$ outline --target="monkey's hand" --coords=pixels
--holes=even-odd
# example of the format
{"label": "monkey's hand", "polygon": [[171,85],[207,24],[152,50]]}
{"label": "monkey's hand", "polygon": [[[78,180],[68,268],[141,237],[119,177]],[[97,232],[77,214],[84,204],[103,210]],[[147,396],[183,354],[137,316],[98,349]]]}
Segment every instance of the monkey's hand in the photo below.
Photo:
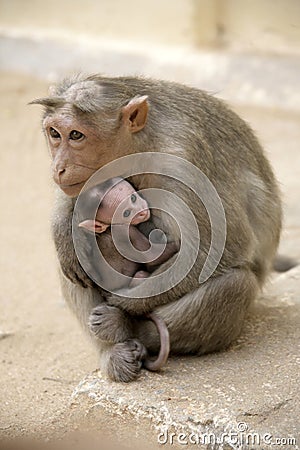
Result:
{"label": "monkey's hand", "polygon": [[[167,293],[162,294],[151,297],[132,298],[114,294],[107,297],[107,303],[112,306],[115,306],[125,311],[133,316],[139,316],[144,315],[152,311],[157,307],[175,300],[171,295],[169,299]],[[141,287],[143,283],[138,286]]]}

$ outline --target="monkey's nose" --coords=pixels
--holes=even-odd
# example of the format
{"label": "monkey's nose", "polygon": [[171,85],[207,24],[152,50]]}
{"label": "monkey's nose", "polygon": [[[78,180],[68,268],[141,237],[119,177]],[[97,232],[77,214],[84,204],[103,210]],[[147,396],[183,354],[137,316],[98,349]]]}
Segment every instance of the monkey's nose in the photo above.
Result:
{"label": "monkey's nose", "polygon": [[149,213],[148,210],[144,210],[139,213],[135,215],[134,219],[140,221],[144,221],[148,220],[149,216],[148,218]]}
{"label": "monkey's nose", "polygon": [[57,172],[59,180],[60,181],[61,181],[61,177],[62,177],[66,170],[67,169],[58,169]]}

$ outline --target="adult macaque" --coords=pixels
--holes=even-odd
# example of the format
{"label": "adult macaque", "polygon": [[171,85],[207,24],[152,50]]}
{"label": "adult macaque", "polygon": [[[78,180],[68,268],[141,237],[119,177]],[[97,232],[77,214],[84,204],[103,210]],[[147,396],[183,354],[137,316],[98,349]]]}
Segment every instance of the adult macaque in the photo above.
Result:
{"label": "adult macaque", "polygon": [[[143,326],[128,315],[141,315],[153,310],[165,321],[170,334],[171,352],[201,354],[226,348],[239,335],[249,306],[257,296],[269,272],[279,241],[281,226],[281,204],[277,185],[270,167],[256,138],[247,124],[219,100],[199,90],[175,83],[131,77],[109,78],[95,75],[84,78],[67,79],[57,86],[50,97],[33,101],[45,107],[43,126],[53,160],[53,177],[60,189],[53,220],[53,234],[62,270],[62,284],[63,294],[85,327],[90,323],[97,325],[97,318],[101,316],[100,329],[105,324],[115,331],[114,342],[102,339],[96,341],[101,358],[101,370],[114,380],[129,381],[135,378],[140,370],[145,347],[156,352],[159,346],[158,334],[150,320]],[[179,156],[198,167],[210,180],[222,200],[227,222],[227,238],[222,258],[212,276],[202,284],[197,281],[210,247],[211,237],[210,221],[202,202],[185,186],[170,177],[157,176],[151,173],[135,176],[133,182],[137,190],[155,187],[173,192],[187,204],[196,218],[201,236],[201,244],[196,262],[186,277],[174,287],[160,295],[141,299],[113,296],[107,299],[111,306],[104,303],[103,294],[91,281],[80,266],[73,248],[71,225],[75,198],[89,177],[106,164],[122,156],[142,152],[158,152]],[[169,242],[179,242],[178,230],[163,212],[158,212],[151,220],[165,232]],[[172,264],[173,257],[163,264],[134,291],[150,281],[156,274]],[[182,220],[186,217],[181,208],[177,207],[176,216]],[[174,168],[174,174],[184,170],[179,163]],[[193,234],[188,244],[193,245]],[[186,219],[187,230],[191,224]],[[190,181],[197,184],[197,178]],[[127,177],[123,172],[118,176]]]}

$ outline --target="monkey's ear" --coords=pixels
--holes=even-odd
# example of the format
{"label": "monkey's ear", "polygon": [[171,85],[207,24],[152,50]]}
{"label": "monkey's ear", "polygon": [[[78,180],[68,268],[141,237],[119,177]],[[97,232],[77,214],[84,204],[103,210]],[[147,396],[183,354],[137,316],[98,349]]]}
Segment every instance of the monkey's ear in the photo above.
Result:
{"label": "monkey's ear", "polygon": [[128,126],[129,130],[133,133],[140,131],[145,126],[147,119],[149,106],[147,100],[149,96],[145,95],[143,96],[135,97],[131,100],[130,100],[128,104],[122,108],[122,118],[124,125]]}
{"label": "monkey's ear", "polygon": [[80,223],[79,224],[78,226],[86,229],[89,231],[96,233],[101,233],[105,231],[109,226],[108,224],[105,224],[97,220],[88,219]]}

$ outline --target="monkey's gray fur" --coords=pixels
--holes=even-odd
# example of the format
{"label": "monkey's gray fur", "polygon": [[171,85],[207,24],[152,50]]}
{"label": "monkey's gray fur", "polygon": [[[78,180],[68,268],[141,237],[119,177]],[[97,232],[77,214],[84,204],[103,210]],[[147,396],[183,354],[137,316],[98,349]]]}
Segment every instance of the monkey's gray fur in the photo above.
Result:
{"label": "monkey's gray fur", "polygon": [[[159,338],[152,322],[139,320],[138,316],[153,310],[164,320],[169,329],[171,353],[202,354],[226,348],[239,335],[249,306],[257,296],[269,273],[279,241],[281,226],[281,201],[274,175],[258,141],[247,124],[219,100],[202,91],[175,83],[130,77],[108,78],[95,75],[63,81],[49,98],[35,100],[45,107],[44,128],[52,152],[54,181],[67,193],[59,191],[53,219],[53,235],[62,270],[61,276],[63,295],[85,328],[89,327],[99,351],[101,370],[116,381],[130,381],[137,376],[141,368],[145,348],[158,351]],[[134,177],[132,181],[137,189],[155,187],[176,192],[190,207],[197,220],[200,231],[201,245],[196,264],[182,282],[166,293],[144,299],[126,298],[116,296],[106,297],[111,309],[101,319],[106,329],[115,329],[115,335],[105,340],[96,325],[95,312],[103,303],[103,292],[93,285],[78,263],[73,246],[71,232],[71,218],[74,205],[74,196],[78,195],[84,181],[103,165],[121,156],[144,151],[169,153],[182,157],[201,169],[215,187],[223,203],[227,224],[227,238],[223,256],[213,275],[204,283],[199,285],[198,278],[210,245],[210,222],[205,209],[197,197],[186,187],[170,178],[146,174]],[[178,230],[163,213],[153,218],[154,224],[162,227],[171,242],[178,240]],[[78,130],[85,137],[77,142],[72,141],[77,135],[70,130]],[[158,272],[172,265],[172,259],[159,267]],[[97,338],[98,330],[103,338]],[[184,170],[177,166],[174,171]],[[177,216],[182,213],[177,207]]]}

